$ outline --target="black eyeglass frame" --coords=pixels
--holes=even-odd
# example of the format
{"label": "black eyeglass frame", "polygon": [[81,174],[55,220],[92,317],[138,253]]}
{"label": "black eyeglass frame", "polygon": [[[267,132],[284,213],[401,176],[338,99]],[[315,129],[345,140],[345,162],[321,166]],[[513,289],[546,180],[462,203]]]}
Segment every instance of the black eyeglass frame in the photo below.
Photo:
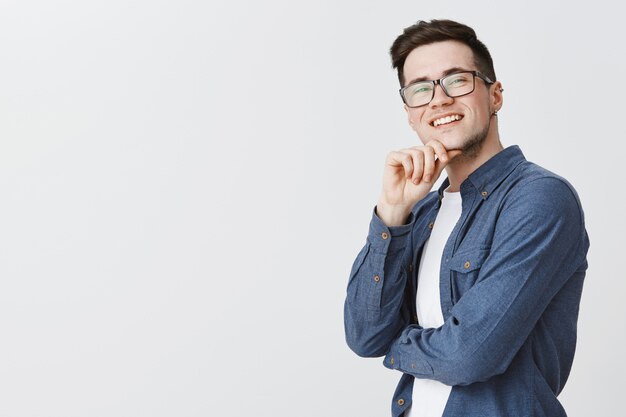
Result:
{"label": "black eyeglass frame", "polygon": [[[445,76],[437,80],[429,80],[417,81],[406,86],[405,86],[399,90],[400,95],[405,105],[410,108],[418,108],[427,105],[431,102],[434,97],[436,85],[440,85],[441,89],[448,97],[452,98],[461,97],[472,93],[475,89],[475,78],[477,77],[481,79],[488,85],[495,84],[490,78],[483,74],[478,71],[472,70],[466,71],[459,71]],[[408,88],[416,84],[426,82],[432,83],[433,87],[431,99],[427,102],[418,106],[410,106],[408,105],[404,96],[404,91]],[[469,92],[454,96],[450,95],[442,83],[443,80],[449,77],[464,73],[469,73],[473,75],[473,87]]]}

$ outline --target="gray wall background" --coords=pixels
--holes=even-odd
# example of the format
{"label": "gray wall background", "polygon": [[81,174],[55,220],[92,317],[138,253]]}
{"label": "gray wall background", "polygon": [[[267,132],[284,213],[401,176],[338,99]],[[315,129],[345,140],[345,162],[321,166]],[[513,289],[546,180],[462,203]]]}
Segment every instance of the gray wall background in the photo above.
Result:
{"label": "gray wall background", "polygon": [[579,322],[579,344],[571,377],[561,397],[571,417],[617,414],[625,366],[624,183],[624,23],[612,2],[503,2],[233,1],[1,1],[0,12],[0,416],[385,416],[400,373],[383,368],[381,359],[359,359],[344,345],[342,307],[350,267],[366,236],[371,211],[379,196],[385,153],[420,143],[406,123],[387,49],[402,29],[420,19],[453,18],[473,26],[492,52],[506,99],[498,120],[504,145],[519,144],[528,158],[568,178],[577,189],[584,205],[592,245]]}

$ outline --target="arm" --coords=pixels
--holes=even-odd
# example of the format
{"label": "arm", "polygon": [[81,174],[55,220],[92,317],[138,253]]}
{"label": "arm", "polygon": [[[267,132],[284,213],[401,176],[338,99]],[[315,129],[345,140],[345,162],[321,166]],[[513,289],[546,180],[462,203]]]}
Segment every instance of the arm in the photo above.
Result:
{"label": "arm", "polygon": [[436,329],[424,329],[416,325],[407,326],[392,344],[384,361],[385,366],[422,378],[437,380],[448,385],[464,385],[486,380],[495,375],[505,372],[513,358],[530,334],[551,300],[578,269],[584,266],[588,244],[582,212],[577,199],[566,183],[556,178],[541,178],[527,184],[504,203],[494,236],[490,254],[483,264],[476,282],[453,307],[444,325]]}
{"label": "arm", "polygon": [[404,317],[402,313],[403,294],[405,289],[407,276],[403,266],[406,262],[403,258],[412,251],[406,250],[410,243],[410,233],[413,223],[413,214],[409,216],[408,224],[388,228],[377,215],[375,207],[372,217],[366,243],[359,253],[352,266],[344,308],[344,320],[346,341],[349,347],[360,356],[375,357],[384,355],[388,350],[391,343],[402,329],[408,324],[408,316]]}
{"label": "arm", "polygon": [[412,255],[410,235],[415,219],[411,209],[427,195],[449,161],[460,154],[460,151],[446,151],[442,144],[434,140],[425,146],[409,148],[390,152],[386,158],[383,179],[383,189],[377,206],[374,210],[366,243],[358,255],[352,267],[344,309],[344,319],[346,340],[350,348],[360,356],[374,357],[384,355],[400,330],[409,323],[410,312],[403,303],[407,279],[407,273],[402,265],[408,265]]}

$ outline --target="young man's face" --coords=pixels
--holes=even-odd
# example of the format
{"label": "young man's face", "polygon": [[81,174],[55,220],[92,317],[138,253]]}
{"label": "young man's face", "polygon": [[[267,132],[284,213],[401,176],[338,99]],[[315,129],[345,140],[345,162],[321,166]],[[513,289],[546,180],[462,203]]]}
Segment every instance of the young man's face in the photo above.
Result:
{"label": "young man's face", "polygon": [[[409,123],[424,144],[434,139],[440,141],[447,150],[457,149],[468,150],[472,144],[474,151],[479,150],[486,139],[489,140],[488,135],[494,136],[495,129],[490,133],[490,119],[493,113],[501,108],[502,100],[499,81],[490,86],[476,76],[474,91],[467,95],[454,98],[448,97],[438,84],[435,88],[434,97],[429,104],[415,108],[405,106],[409,119]],[[450,70],[456,69],[472,71],[477,70],[471,49],[467,45],[454,41],[443,41],[415,48],[407,57],[404,67],[405,86],[417,79],[437,80],[449,74]],[[458,120],[435,126],[434,121],[446,116],[455,116]]]}

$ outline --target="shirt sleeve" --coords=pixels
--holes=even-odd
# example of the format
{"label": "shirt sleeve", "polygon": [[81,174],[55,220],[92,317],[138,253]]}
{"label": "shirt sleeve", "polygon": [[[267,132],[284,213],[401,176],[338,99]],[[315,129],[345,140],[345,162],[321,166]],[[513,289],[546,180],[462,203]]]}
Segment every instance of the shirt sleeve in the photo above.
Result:
{"label": "shirt sleeve", "polygon": [[374,208],[366,242],[356,258],[351,269],[344,309],[344,321],[346,341],[349,347],[360,356],[369,357],[383,356],[388,350],[391,343],[408,323],[408,317],[402,312],[402,304],[407,278],[407,273],[403,265],[407,263],[403,261],[405,254],[410,254],[410,232],[414,223],[414,216],[412,212],[405,225],[389,227],[378,217]]}
{"label": "shirt sleeve", "polygon": [[399,370],[419,378],[434,379],[448,385],[464,385],[486,380],[505,371],[531,332],[552,299],[576,272],[586,270],[586,255],[589,244],[578,199],[568,184],[559,179],[550,177],[533,180],[505,198],[497,223],[490,253],[483,263],[476,282],[451,309],[449,317],[441,327],[425,329],[417,325],[407,325],[391,345],[383,362],[386,367]]}

